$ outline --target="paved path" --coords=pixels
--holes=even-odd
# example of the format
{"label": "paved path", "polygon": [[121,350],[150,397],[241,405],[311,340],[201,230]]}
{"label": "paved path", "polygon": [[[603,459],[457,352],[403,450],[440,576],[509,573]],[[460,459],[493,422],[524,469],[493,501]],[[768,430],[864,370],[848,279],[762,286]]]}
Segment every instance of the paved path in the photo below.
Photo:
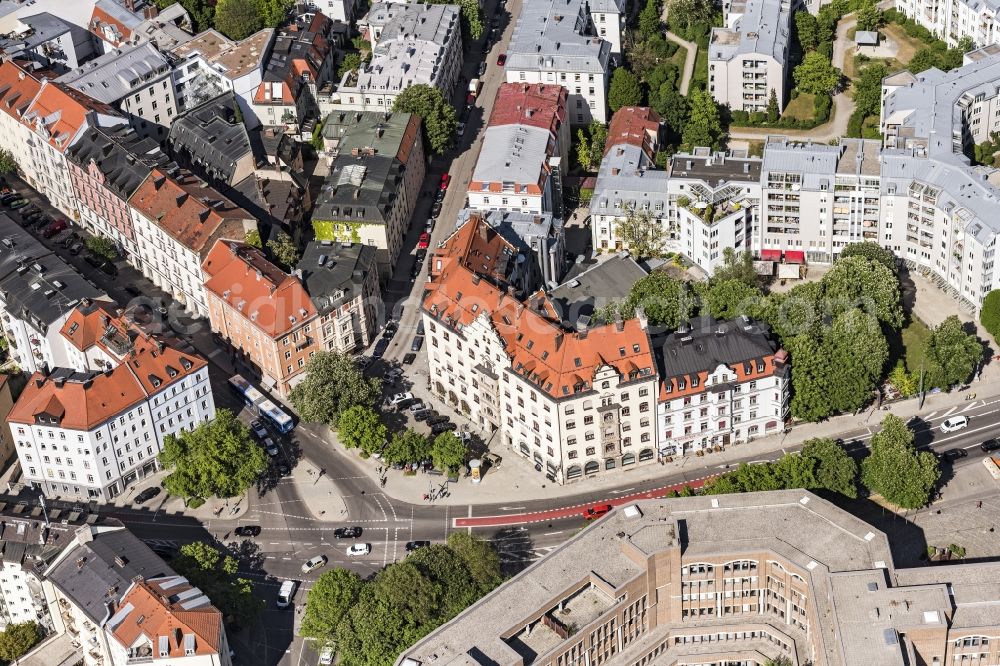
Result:
{"label": "paved path", "polygon": [[[849,83],[833,99],[832,120],[811,130],[798,130],[775,128],[732,128],[729,133],[730,140],[762,140],[771,135],[784,135],[792,138],[807,139],[815,143],[827,143],[842,138],[846,133],[849,120],[854,111],[854,99],[848,94]],[[843,18],[839,23],[834,47],[833,62],[838,68],[842,68],[845,56],[853,41],[847,38],[848,31],[856,25],[856,17],[852,14]]]}
{"label": "paved path", "polygon": [[684,48],[687,52],[686,58],[679,87],[679,91],[682,95],[687,96],[697,58],[697,52],[698,48],[697,44],[683,39],[674,33],[667,31],[666,38]]}

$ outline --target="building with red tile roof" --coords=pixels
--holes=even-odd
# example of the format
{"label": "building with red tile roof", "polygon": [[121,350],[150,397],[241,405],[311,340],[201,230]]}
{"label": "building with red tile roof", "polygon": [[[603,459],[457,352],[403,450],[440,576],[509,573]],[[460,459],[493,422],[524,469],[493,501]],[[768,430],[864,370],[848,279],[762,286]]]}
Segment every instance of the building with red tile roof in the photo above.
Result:
{"label": "building with red tile roof", "polygon": [[661,122],[659,114],[653,109],[646,107],[621,107],[613,116],[609,125],[607,139],[605,145],[605,156],[615,147],[623,145],[631,145],[641,148],[647,155],[650,162],[654,161],[655,154],[659,147],[659,141]]}
{"label": "building with red tile roof", "polygon": [[571,141],[570,136],[570,125],[567,119],[567,88],[554,84],[514,82],[516,83],[501,83],[496,95],[489,120],[488,127],[514,124],[537,127],[548,130],[557,143],[555,151],[562,159],[564,164],[568,164],[568,153]]}
{"label": "building with red tile roof", "polygon": [[[205,360],[170,347],[137,328],[114,320],[103,307],[95,306],[93,310],[86,310],[63,331],[69,341],[84,350],[100,345],[106,353],[103,371],[60,368],[35,372],[7,419],[16,443],[26,482],[50,497],[60,496],[107,501],[122,493],[130,484],[159,469],[157,458],[166,436],[188,430],[215,417],[215,409]],[[76,443],[77,455],[57,456],[44,449],[57,429],[62,439]]]}
{"label": "building with red tile roof", "polygon": [[179,170],[170,175],[157,167],[128,199],[139,250],[137,267],[160,288],[171,293],[191,312],[203,317],[208,314],[203,285],[205,280],[200,265],[218,239],[243,240],[246,232],[257,228],[256,222],[248,212],[238,207],[216,190],[188,173]]}
{"label": "building with red tile roof", "polygon": [[218,240],[202,263],[208,315],[212,329],[240,352],[242,360],[260,373],[264,386],[274,387],[283,396],[304,376],[305,363],[319,350],[320,320],[314,304],[299,278],[288,274],[270,262],[259,249],[234,240]]}
{"label": "building with red tile roof", "polygon": [[122,665],[146,658],[158,664],[178,664],[195,663],[201,666],[225,666],[231,663],[222,614],[203,592],[178,574],[145,580],[135,580],[122,597],[105,628],[114,665]]}

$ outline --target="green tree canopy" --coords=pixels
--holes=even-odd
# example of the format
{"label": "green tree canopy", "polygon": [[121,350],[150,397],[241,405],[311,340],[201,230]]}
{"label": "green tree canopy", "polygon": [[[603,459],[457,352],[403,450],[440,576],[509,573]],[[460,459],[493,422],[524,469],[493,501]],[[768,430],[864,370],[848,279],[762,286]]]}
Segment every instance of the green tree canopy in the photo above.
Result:
{"label": "green tree canopy", "polygon": [[333,640],[338,626],[346,614],[355,603],[364,584],[361,578],[354,572],[338,567],[322,574],[310,590],[307,597],[306,606],[299,632],[301,636],[314,639],[322,644]]}
{"label": "green tree canopy", "polygon": [[777,97],[776,91],[772,88],[770,92],[766,112],[767,121],[773,123],[778,121],[781,113],[781,109]]}
{"label": "green tree canopy", "polygon": [[876,31],[885,24],[885,20],[883,14],[875,0],[864,0],[856,12],[857,30],[864,31]]}
{"label": "green tree canopy", "polygon": [[306,421],[323,423],[336,427],[338,415],[354,405],[373,407],[381,395],[381,382],[376,378],[367,378],[358,368],[352,357],[336,352],[319,352],[306,363],[306,377],[293,388],[290,394],[290,400],[300,418]]}
{"label": "green tree canopy", "polygon": [[171,563],[172,568],[205,593],[228,621],[242,626],[252,623],[263,608],[263,602],[253,595],[253,583],[249,580],[238,576],[239,562],[233,557],[225,554],[204,542],[191,542],[182,546],[177,557]]}
{"label": "green tree canopy", "polygon": [[89,253],[96,257],[110,261],[118,260],[119,256],[115,242],[111,239],[105,236],[99,235],[93,235],[86,238],[84,244]]}
{"label": "green tree canopy", "polygon": [[295,267],[301,256],[301,252],[289,234],[283,231],[279,231],[274,238],[269,239],[266,246],[274,259],[285,268],[290,269]]}
{"label": "green tree canopy", "polygon": [[477,40],[481,38],[484,32],[484,20],[482,8],[478,0],[426,0],[430,4],[446,4],[459,5],[460,9],[460,16],[462,31],[463,41],[467,43],[471,40]]}
{"label": "green tree canopy", "polygon": [[803,52],[814,51],[819,45],[817,18],[804,9],[797,11],[794,15],[794,20],[799,42],[802,48]]}
{"label": "green tree canopy", "polygon": [[264,27],[276,28],[285,23],[289,16],[290,11],[294,5],[294,0],[257,0],[258,8]]}
{"label": "green tree canopy", "polygon": [[687,282],[672,277],[664,272],[656,271],[640,279],[633,285],[627,298],[620,306],[620,315],[626,319],[634,317],[636,308],[641,307],[650,324],[654,326],[663,326],[669,329],[676,329],[680,323],[690,318],[694,312],[695,302]]}
{"label": "green tree canopy", "polygon": [[[881,62],[873,62],[863,68],[860,74],[852,83],[854,92],[855,112],[865,116],[878,115],[881,106],[882,82],[889,73],[887,66]],[[851,244],[855,245],[872,246],[879,247],[877,243],[869,242]],[[894,270],[895,264],[886,266]]]}
{"label": "green tree canopy", "polygon": [[713,18],[714,4],[711,0],[669,0],[668,5],[668,9],[672,25],[676,19],[689,30],[694,24],[710,24]]}
{"label": "green tree canopy", "polygon": [[873,261],[863,256],[848,256],[837,261],[832,268],[822,279],[824,306],[829,313],[836,314],[853,308],[860,307],[876,316],[879,321],[895,329],[900,329],[903,319],[898,279],[893,269],[888,268],[878,261]]}
{"label": "green tree canopy", "polygon": [[969,380],[983,356],[983,346],[974,335],[966,333],[961,322],[957,316],[952,315],[946,318],[942,323],[932,330],[930,335],[924,342],[923,352],[926,363],[925,386],[946,387]]}
{"label": "green tree canopy", "polygon": [[0,174],[7,174],[16,172],[18,168],[18,164],[13,154],[8,149],[0,149]]}
{"label": "green tree canopy", "polygon": [[452,432],[444,432],[436,436],[432,444],[431,457],[436,468],[445,471],[453,471],[466,462],[467,448],[460,438]]}
{"label": "green tree canopy", "polygon": [[995,340],[1000,340],[1000,290],[992,290],[985,296],[980,314],[980,322],[987,331],[993,336]]}
{"label": "green tree canopy", "polygon": [[662,30],[661,19],[662,8],[660,0],[646,0],[645,4],[639,15],[638,22],[638,31],[643,40],[647,40],[655,36],[660,35]]}
{"label": "green tree canopy", "polygon": [[613,113],[624,107],[637,106],[642,103],[643,94],[642,87],[637,77],[627,69],[621,67],[614,70],[607,97],[609,106]]}
{"label": "green tree canopy", "polygon": [[431,443],[426,436],[410,428],[393,434],[391,441],[383,456],[389,463],[405,463],[420,462],[431,458]]}
{"label": "green tree canopy", "polygon": [[191,431],[182,431],[177,435],[167,435],[159,459],[162,466],[170,472],[163,485],[171,494],[187,498],[232,497],[239,495],[256,482],[267,467],[267,456],[263,449],[252,439],[246,426],[228,409],[219,409],[214,419],[200,424]]}
{"label": "green tree canopy", "polygon": [[[206,0],[180,0],[180,4],[186,9],[191,16],[193,25],[191,33],[198,33],[213,27],[214,11],[214,4]],[[173,5],[178,0],[155,0],[156,6],[161,10]]]}
{"label": "green tree canopy", "polygon": [[347,52],[344,56],[339,65],[337,71],[338,82],[348,72],[360,70],[362,59],[360,53],[356,52]]}
{"label": "green tree canopy", "polygon": [[387,428],[381,421],[377,412],[369,407],[357,405],[349,408],[341,414],[337,424],[338,439],[345,448],[358,448],[370,454],[380,451],[387,441]]}
{"label": "green tree canopy", "polygon": [[730,319],[749,312],[748,304],[754,303],[762,297],[759,289],[750,286],[739,280],[732,279],[721,281],[712,281],[705,294],[708,310],[712,317],[719,319]]}
{"label": "green tree canopy", "polygon": [[839,69],[833,66],[829,58],[817,51],[806,53],[801,63],[793,70],[793,77],[798,88],[802,92],[817,95],[829,95],[839,85],[842,75]]}
{"label": "green tree canopy", "polygon": [[877,243],[869,241],[851,243],[844,247],[839,256],[839,260],[854,256],[861,256],[871,261],[880,263],[895,275],[896,268],[896,257],[891,251],[878,245]]}
{"label": "green tree canopy", "polygon": [[857,496],[856,478],[858,471],[856,462],[835,442],[828,438],[816,438],[806,441],[801,452],[802,458],[813,461],[812,469],[816,485],[812,487],[824,489],[852,498]]}
{"label": "green tree canopy", "polygon": [[673,82],[665,82],[655,89],[651,87],[649,105],[658,112],[672,133],[678,136],[682,135],[686,126],[688,115],[688,100],[676,88]]}
{"label": "green tree canopy", "polygon": [[872,437],[870,447],[871,453],[861,462],[862,482],[873,492],[879,494],[893,504],[902,508],[913,509],[926,505],[940,474],[937,458],[929,451],[917,452],[914,447],[913,434],[899,417],[889,413],[882,422],[882,429]]}
{"label": "green tree canopy", "polygon": [[785,454],[775,462],[750,465],[743,463],[735,470],[714,478],[706,486],[703,492],[707,494],[721,494],[801,488],[812,490],[826,490],[854,498],[857,494],[855,482],[857,471],[856,464],[836,443],[828,439],[815,439],[807,441],[802,451]]}
{"label": "green tree canopy", "polygon": [[425,144],[433,154],[442,154],[451,147],[457,126],[457,119],[455,109],[446,99],[439,88],[425,84],[416,84],[406,88],[394,101],[393,111],[415,114],[423,120]]}
{"label": "green tree canopy", "polygon": [[630,252],[638,259],[644,259],[659,256],[662,251],[665,233],[661,222],[647,209],[636,209],[634,205],[626,204],[623,209],[624,217],[619,219],[615,222],[615,229],[617,237]]}
{"label": "green tree canopy", "polygon": [[752,253],[746,251],[736,252],[733,248],[727,247],[722,250],[723,262],[714,270],[711,280],[713,282],[720,282],[732,280],[737,280],[751,287],[758,287],[759,279],[754,266]]}
{"label": "green tree canopy", "polygon": [[708,91],[696,89],[689,92],[688,101],[690,109],[688,117],[683,129],[682,140],[685,148],[690,149],[704,146],[719,150],[724,134],[717,104]]}
{"label": "green tree canopy", "polygon": [[34,621],[24,622],[25,623],[8,624],[0,635],[0,660],[11,662],[21,657],[34,647],[41,639],[41,633],[38,626]]}
{"label": "green tree canopy", "polygon": [[492,544],[472,534],[459,531],[454,531],[449,534],[447,539],[448,547],[454,551],[464,562],[469,571],[471,579],[475,584],[478,594],[483,595],[494,589],[502,582],[501,567],[498,553]]}
{"label": "green tree canopy", "polygon": [[263,244],[259,230],[253,229],[245,233],[244,243],[258,249],[263,249]]}
{"label": "green tree canopy", "polygon": [[264,24],[260,0],[218,0],[215,6],[214,27],[232,40],[242,40],[263,28]]}

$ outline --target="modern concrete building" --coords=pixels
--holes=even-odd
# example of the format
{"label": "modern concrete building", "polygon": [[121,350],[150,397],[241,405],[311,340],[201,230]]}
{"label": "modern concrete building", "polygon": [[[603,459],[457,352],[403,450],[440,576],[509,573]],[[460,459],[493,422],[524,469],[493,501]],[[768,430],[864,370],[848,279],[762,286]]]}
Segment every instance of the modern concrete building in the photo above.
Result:
{"label": "modern concrete building", "polygon": [[591,17],[597,35],[602,39],[609,42],[611,49],[611,55],[621,62],[623,37],[626,31],[627,14],[626,9],[627,3],[622,0],[597,0],[588,3]]}
{"label": "modern concrete building", "polygon": [[312,220],[316,239],[376,246],[380,274],[386,279],[394,269],[424,178],[426,165],[419,117],[408,114],[338,112],[328,118],[324,131],[327,158],[331,161],[331,170],[315,201]]}
{"label": "modern concrete building", "polygon": [[[585,125],[592,121],[607,122],[606,92],[610,81],[610,64],[613,42],[601,38],[594,30],[594,23],[587,4],[581,0],[541,0],[524,4],[518,17],[507,51],[505,74],[507,82],[544,83],[564,86],[568,91],[568,121],[574,125]],[[594,6],[609,9],[610,2]]]}
{"label": "modern concrete building", "polygon": [[80,223],[92,233],[109,238],[115,242],[121,255],[132,262],[138,254],[138,247],[127,201],[154,168],[170,169],[172,164],[170,159],[153,139],[140,136],[130,125],[123,123],[112,127],[89,126],[66,151],[67,164],[80,213]]}
{"label": "modern concrete building", "polygon": [[725,28],[712,28],[708,50],[709,74],[708,90],[716,101],[735,110],[761,112],[766,110],[771,91],[775,93],[780,109],[788,102],[789,79],[791,72],[787,70],[790,41],[791,6],[788,0],[734,0],[729,6],[725,19]]}
{"label": "modern concrete building", "polygon": [[349,110],[386,112],[391,110],[396,97],[411,85],[424,84],[439,88],[448,100],[459,75],[462,61],[462,39],[458,6],[379,2],[373,5],[367,17],[359,21],[359,25],[368,27],[369,37],[374,46],[371,61],[356,71],[346,72],[336,89],[326,91],[320,99],[320,110],[324,116],[330,112]]}
{"label": "modern concrete building", "polygon": [[319,316],[318,335],[319,346],[323,351],[355,352],[368,347],[375,339],[386,314],[381,294],[375,248],[369,245],[315,241],[308,243],[295,271],[308,293]]}
{"label": "modern concrete building", "polygon": [[147,136],[161,142],[165,140],[170,126],[178,111],[171,61],[149,41],[138,45],[114,49],[69,71],[58,78],[58,82],[104,104],[114,107],[126,115],[132,125],[141,136]]}
{"label": "modern concrete building", "polygon": [[257,248],[232,240],[217,240],[202,263],[207,312],[213,330],[238,352],[242,361],[250,367],[268,389],[273,389],[283,396],[287,396],[293,386],[304,378],[305,363],[321,348],[317,341],[322,332],[318,313],[298,276],[289,275],[273,264]]}
{"label": "modern concrete building", "polygon": [[[23,15],[17,9],[12,13],[0,17],[0,53],[6,58],[29,61],[38,66],[60,74],[78,67],[95,54],[94,39],[87,29],[64,18],[67,13],[65,3],[55,4],[50,0],[39,4],[36,0],[35,10]],[[0,14],[6,9],[31,7],[26,3],[9,2],[6,8],[0,8]]]}
{"label": "modern concrete building", "polygon": [[106,371],[78,372],[70,368],[36,371],[7,418],[26,483],[49,497],[65,497],[103,502],[113,499],[137,481],[159,470],[158,456],[166,436],[189,430],[215,417],[215,408],[205,360],[171,348],[135,330],[135,337],[120,340],[132,347],[124,362]]}
{"label": "modern concrete building", "polygon": [[139,251],[135,266],[161,289],[169,293],[191,313],[200,316],[208,316],[202,262],[218,239],[243,240],[247,232],[257,228],[255,219],[217,191],[184,171],[173,175],[155,168],[128,200]]}
{"label": "modern concrete building", "polygon": [[986,562],[906,569],[895,566],[886,534],[808,491],[781,491],[641,501],[616,508],[397,657],[396,666],[454,666],[471,663],[546,666],[596,662],[610,666],[676,664],[736,664],[758,666],[784,658],[794,666],[880,666],[989,663],[997,649],[992,638],[1000,621],[993,599],[1000,595],[997,563]]}

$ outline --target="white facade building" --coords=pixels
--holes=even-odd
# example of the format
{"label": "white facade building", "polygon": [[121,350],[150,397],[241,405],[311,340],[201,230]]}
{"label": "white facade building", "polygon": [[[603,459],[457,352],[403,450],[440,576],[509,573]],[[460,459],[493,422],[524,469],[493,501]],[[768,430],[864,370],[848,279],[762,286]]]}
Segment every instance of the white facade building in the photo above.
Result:
{"label": "white facade building", "polygon": [[896,0],[895,8],[945,41],[951,46],[955,46],[964,37],[969,37],[975,45],[985,46],[1000,42],[1000,24],[997,20],[1000,4],[992,0],[985,2],[974,0]]}

